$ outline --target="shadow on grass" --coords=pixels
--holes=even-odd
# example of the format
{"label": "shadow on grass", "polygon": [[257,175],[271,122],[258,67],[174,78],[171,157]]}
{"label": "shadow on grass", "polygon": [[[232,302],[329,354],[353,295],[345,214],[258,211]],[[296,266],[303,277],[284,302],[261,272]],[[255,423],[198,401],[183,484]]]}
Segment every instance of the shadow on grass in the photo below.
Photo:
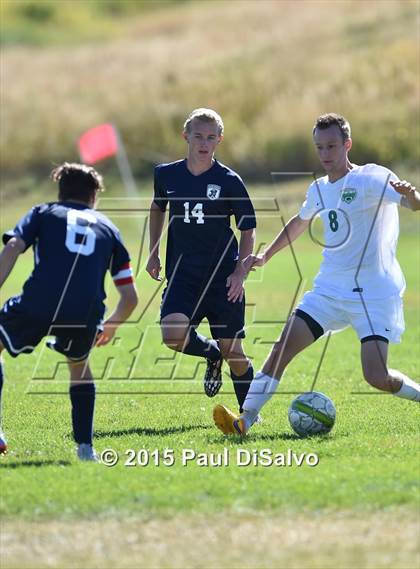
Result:
{"label": "shadow on grass", "polygon": [[298,435],[286,433],[282,433],[264,434],[258,435],[254,433],[246,436],[234,435],[221,435],[207,438],[209,443],[219,443],[227,439],[234,444],[242,445],[245,442],[272,441],[280,440],[295,441],[302,440]]}
{"label": "shadow on grass", "polygon": [[245,436],[235,435],[221,435],[207,438],[208,443],[219,443],[228,439],[233,444],[241,445],[245,443],[264,441],[283,441],[304,442],[302,441],[313,442],[319,444],[326,444],[336,439],[336,437],[326,436],[315,436],[303,438],[296,434],[290,433],[283,433],[261,434],[251,433],[253,434]]}
{"label": "shadow on grass", "polygon": [[48,460],[44,461],[40,460],[36,460],[32,461],[8,462],[4,464],[0,463],[0,469],[4,468],[5,469],[14,469],[24,467],[33,467],[56,466],[68,466],[72,463],[69,461],[56,461]]}
{"label": "shadow on grass", "polygon": [[121,430],[103,431],[95,431],[94,435],[94,439],[99,439],[109,437],[118,437],[130,435],[138,435],[157,436],[177,434],[183,433],[196,430],[213,429],[213,427],[209,425],[190,425],[188,426],[160,428],[134,428]]}

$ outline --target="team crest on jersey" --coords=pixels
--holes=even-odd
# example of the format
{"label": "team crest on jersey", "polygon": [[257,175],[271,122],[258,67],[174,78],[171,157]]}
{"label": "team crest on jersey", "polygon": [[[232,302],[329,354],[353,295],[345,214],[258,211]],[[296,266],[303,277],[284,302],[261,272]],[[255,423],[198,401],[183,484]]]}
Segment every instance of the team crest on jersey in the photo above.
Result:
{"label": "team crest on jersey", "polygon": [[345,188],[347,189],[343,189],[341,196],[342,201],[343,201],[348,204],[349,204],[356,198],[357,194],[357,190],[353,188]]}
{"label": "team crest on jersey", "polygon": [[219,198],[221,190],[221,186],[213,184],[208,184],[207,187],[207,197],[211,200],[215,200]]}

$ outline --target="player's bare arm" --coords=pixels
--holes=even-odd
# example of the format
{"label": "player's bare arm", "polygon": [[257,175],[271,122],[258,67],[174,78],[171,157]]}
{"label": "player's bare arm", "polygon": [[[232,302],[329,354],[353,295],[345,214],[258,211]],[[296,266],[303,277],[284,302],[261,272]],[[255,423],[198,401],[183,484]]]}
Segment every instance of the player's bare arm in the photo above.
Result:
{"label": "player's bare arm", "polygon": [[3,285],[13,268],[19,255],[24,251],[26,246],[24,241],[18,237],[14,237],[9,240],[0,254],[0,287]]}
{"label": "player's bare arm", "polygon": [[96,343],[97,346],[103,346],[107,344],[112,340],[119,325],[120,325],[127,320],[134,310],[138,303],[138,295],[134,283],[118,286],[117,288],[120,298],[117,306],[115,310],[105,322],[103,327],[103,331],[98,336]]}
{"label": "player's bare arm", "polygon": [[158,281],[162,281],[162,277],[160,277],[161,265],[159,254],[159,248],[165,217],[165,212],[162,211],[153,200],[150,209],[149,224],[150,222],[149,231],[150,240],[149,238],[150,246],[149,259],[146,268],[146,270],[152,278]]}
{"label": "player's bare arm", "polygon": [[296,215],[290,219],[282,231],[277,236],[271,244],[261,253],[257,255],[249,255],[243,262],[243,266],[246,274],[254,267],[263,266],[278,252],[289,245],[299,237],[308,227],[310,223],[310,220],[304,220],[297,215]]}
{"label": "player's bare arm", "polygon": [[420,210],[420,193],[416,191],[416,187],[411,184],[405,180],[401,181],[391,181],[390,183],[396,192],[402,195],[401,206],[416,211]]}
{"label": "player's bare arm", "polygon": [[247,275],[247,271],[245,271],[243,264],[243,260],[252,254],[255,242],[255,229],[250,229],[241,231],[241,234],[239,246],[239,257],[234,271],[228,278],[226,283],[228,290],[228,300],[235,303],[237,300],[242,301],[243,295],[244,294],[243,283]]}

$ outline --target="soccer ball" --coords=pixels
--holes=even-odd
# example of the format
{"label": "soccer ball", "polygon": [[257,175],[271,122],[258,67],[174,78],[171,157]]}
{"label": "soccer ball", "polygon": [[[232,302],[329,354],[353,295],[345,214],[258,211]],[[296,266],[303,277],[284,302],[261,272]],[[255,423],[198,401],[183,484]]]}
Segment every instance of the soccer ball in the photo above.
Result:
{"label": "soccer ball", "polygon": [[300,395],[293,401],[289,409],[288,414],[290,424],[293,429],[299,436],[304,437],[319,434],[324,434],[329,432],[332,428],[335,422],[336,412],[333,402],[325,394],[318,392],[308,392]]}

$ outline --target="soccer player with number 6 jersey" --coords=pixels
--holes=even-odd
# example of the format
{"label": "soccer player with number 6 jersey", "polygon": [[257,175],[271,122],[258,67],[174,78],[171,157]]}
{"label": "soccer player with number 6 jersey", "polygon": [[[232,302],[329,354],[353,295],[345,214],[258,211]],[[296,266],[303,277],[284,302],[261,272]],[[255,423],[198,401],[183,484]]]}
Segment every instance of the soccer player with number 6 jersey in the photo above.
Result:
{"label": "soccer player with number 6 jersey", "polygon": [[[52,171],[52,177],[59,185],[58,201],[35,206],[21,219],[14,229],[3,236],[4,248],[0,255],[0,288],[14,267],[17,257],[32,246],[34,254],[34,270],[24,285],[22,294],[8,300],[0,312],[0,354],[5,348],[13,358],[23,353],[31,353],[45,336],[54,336],[55,340],[47,341],[48,346],[66,357],[70,373],[70,392],[73,435],[78,446],[77,453],[81,460],[96,461],[96,456],[92,443],[95,388],[88,358],[93,345],[105,345],[113,338],[116,328],[129,317],[138,302],[128,253],[114,224],[104,215],[94,210],[97,193],[103,190],[102,178],[92,167],[73,163],[65,163]],[[116,309],[102,326],[105,304],[104,278],[109,269],[120,296]],[[4,434],[0,430],[0,452],[5,452],[7,447]],[[0,399],[3,382],[3,368],[0,360]]]}
{"label": "soccer player with number 6 jersey", "polygon": [[[171,163],[158,165],[155,170],[154,198],[150,210],[150,254],[147,270],[154,279],[161,280],[159,250],[166,210],[169,203],[169,216],[166,259],[166,275],[168,282],[161,305],[161,328],[164,343],[171,349],[195,356],[206,358],[208,364],[203,386],[207,395],[212,398],[219,391],[222,380],[221,370],[223,358],[228,362],[240,410],[253,375],[252,365],[243,352],[245,298],[243,286],[245,273],[241,262],[253,251],[256,222],[254,209],[243,182],[238,174],[214,158],[216,147],[223,139],[223,121],[214,110],[201,108],[193,111],[185,121],[183,135],[188,145],[188,158]],[[208,319],[213,339],[208,339],[195,330],[204,317]],[[235,218],[236,225],[240,232],[239,246],[230,225],[231,215]]]}
{"label": "soccer player with number 6 jersey", "polygon": [[311,184],[299,213],[291,219],[269,247],[261,255],[251,255],[243,261],[246,270],[266,264],[277,252],[286,247],[303,233],[317,216],[321,218],[324,228],[323,260],[312,291],[306,293],[287,323],[279,339],[274,345],[262,369],[254,378],[243,406],[244,412],[238,416],[222,405],[216,406],[213,414],[216,426],[226,434],[246,434],[263,405],[272,397],[289,362],[300,352],[326,333],[352,326],[361,342],[361,360],[364,378],[371,386],[407,400],[420,401],[420,385],[399,371],[387,368],[388,342],[398,343],[404,328],[402,297],[405,287],[404,277],[396,257],[396,248],[399,230],[397,205],[416,211],[420,209],[420,195],[410,183],[399,180],[390,170],[375,164],[357,165],[350,162],[348,154],[352,146],[349,123],[344,117],[331,113],[318,117],[313,129],[313,141],[326,175]]}

